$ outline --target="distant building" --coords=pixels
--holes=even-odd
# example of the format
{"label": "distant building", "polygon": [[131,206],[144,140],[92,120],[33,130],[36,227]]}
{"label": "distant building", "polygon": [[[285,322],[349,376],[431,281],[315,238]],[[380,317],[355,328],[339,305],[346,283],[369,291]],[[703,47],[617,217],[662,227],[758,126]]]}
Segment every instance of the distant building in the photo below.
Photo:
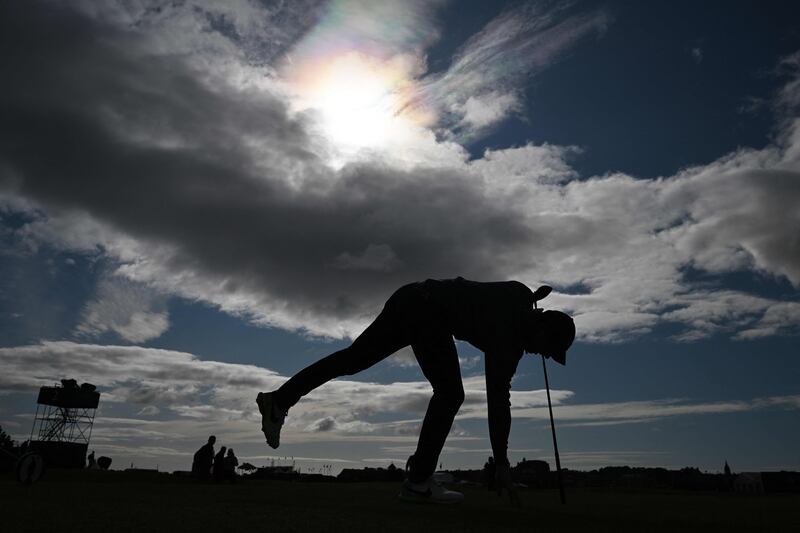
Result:
{"label": "distant building", "polygon": [[269,467],[259,467],[249,476],[255,479],[265,479],[288,480],[294,480],[299,479],[299,472],[296,471],[293,466],[271,466]]}
{"label": "distant building", "polygon": [[549,475],[550,471],[549,465],[546,461],[540,460],[528,460],[524,459],[519,462],[513,467],[513,471],[518,474],[544,475],[545,476]]}
{"label": "distant building", "polygon": [[528,460],[524,459],[512,468],[516,481],[530,487],[545,488],[551,485],[550,474],[550,468],[548,462],[541,460]]}
{"label": "distant building", "polygon": [[734,479],[733,490],[738,493],[749,494],[764,494],[764,486],[761,472],[742,472]]}

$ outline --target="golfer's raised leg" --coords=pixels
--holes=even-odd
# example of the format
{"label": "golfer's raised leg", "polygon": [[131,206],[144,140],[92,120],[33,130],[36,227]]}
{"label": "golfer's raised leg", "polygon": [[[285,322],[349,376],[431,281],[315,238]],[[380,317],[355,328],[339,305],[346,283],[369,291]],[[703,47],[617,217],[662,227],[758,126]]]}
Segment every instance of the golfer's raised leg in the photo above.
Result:
{"label": "golfer's raised leg", "polygon": [[404,337],[405,328],[402,323],[402,314],[398,310],[402,303],[395,293],[375,320],[351,345],[328,356],[305,368],[291,378],[276,391],[259,393],[256,402],[262,417],[262,430],[269,445],[273,448],[278,448],[280,444],[280,433],[289,409],[295,405],[302,397],[318,387],[337,377],[356,374],[372,366],[408,344]]}

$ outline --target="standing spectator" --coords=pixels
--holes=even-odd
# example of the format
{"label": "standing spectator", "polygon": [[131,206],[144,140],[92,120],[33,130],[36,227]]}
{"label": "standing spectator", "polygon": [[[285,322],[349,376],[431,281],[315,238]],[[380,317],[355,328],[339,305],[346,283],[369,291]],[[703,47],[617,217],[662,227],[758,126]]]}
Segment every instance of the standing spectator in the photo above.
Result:
{"label": "standing spectator", "polygon": [[236,479],[236,468],[239,463],[237,458],[234,453],[233,449],[228,449],[227,454],[224,459],[224,475],[225,479],[230,481],[231,483],[235,483]]}
{"label": "standing spectator", "polygon": [[213,477],[215,482],[223,481],[225,476],[225,457],[226,447],[222,446],[219,452],[214,456],[213,463]]}
{"label": "standing spectator", "polygon": [[214,445],[216,441],[216,437],[212,435],[208,437],[208,442],[199,449],[194,455],[192,467],[192,472],[194,477],[201,480],[204,480],[208,479],[210,474],[214,457]]}

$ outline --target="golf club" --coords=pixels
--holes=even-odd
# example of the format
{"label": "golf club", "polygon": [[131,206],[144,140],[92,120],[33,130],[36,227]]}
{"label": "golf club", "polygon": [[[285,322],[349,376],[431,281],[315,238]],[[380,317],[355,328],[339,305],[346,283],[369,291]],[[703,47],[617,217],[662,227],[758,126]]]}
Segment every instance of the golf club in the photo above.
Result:
{"label": "golf club", "polygon": [[565,497],[560,460],[558,449],[553,415],[550,394],[548,377],[546,367],[545,357],[542,354],[542,359],[547,395],[549,414],[550,418],[555,457],[559,487],[561,504],[566,504]]}
{"label": "golf club", "polygon": [[[543,371],[545,380],[548,406],[553,442],[560,496],[560,500],[562,504],[566,503],[559,455],[552,408],[549,386],[549,381],[546,366],[545,356],[542,354]],[[534,309],[539,311],[537,302],[550,294],[552,288],[545,285],[539,287],[534,293]]]}

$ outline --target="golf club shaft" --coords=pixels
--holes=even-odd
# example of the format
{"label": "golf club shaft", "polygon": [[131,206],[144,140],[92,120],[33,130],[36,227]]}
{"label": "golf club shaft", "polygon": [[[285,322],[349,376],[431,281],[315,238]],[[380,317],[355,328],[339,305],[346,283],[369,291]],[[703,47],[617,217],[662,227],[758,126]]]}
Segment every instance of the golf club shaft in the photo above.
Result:
{"label": "golf club shaft", "polygon": [[563,483],[562,474],[558,449],[553,415],[550,394],[548,377],[546,367],[545,357],[542,355],[543,368],[545,380],[547,395],[549,414],[551,423],[551,427],[554,449],[557,472],[561,503],[566,504]]}

